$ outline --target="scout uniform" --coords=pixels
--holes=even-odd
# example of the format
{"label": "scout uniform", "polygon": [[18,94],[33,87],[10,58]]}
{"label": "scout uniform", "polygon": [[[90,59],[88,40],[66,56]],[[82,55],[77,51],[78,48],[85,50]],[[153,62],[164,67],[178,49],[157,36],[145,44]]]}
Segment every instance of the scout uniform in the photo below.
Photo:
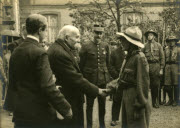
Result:
{"label": "scout uniform", "polygon": [[[82,46],[80,53],[80,68],[82,72],[84,77],[92,83],[96,85],[100,88],[106,88],[106,83],[109,82],[110,78],[110,76],[108,70],[109,65],[110,61],[110,49],[107,43],[103,42],[97,43],[94,42],[96,41],[89,41],[89,42],[83,45]],[[95,97],[93,97],[86,95],[87,101],[87,127],[90,128],[92,127],[92,113],[94,101]],[[101,128],[105,127],[104,119],[105,113],[105,104],[106,98],[104,97],[99,96],[98,98],[99,108],[99,120],[100,126]],[[94,25],[94,32],[103,32],[103,28],[99,25]]]}
{"label": "scout uniform", "polygon": [[[150,81],[149,76],[149,66],[145,56],[144,53],[141,52],[139,48],[143,48],[145,46],[141,43],[142,37],[142,33],[141,31],[138,27],[134,26],[126,29],[124,33],[117,33],[117,35],[124,38],[131,43],[137,46],[137,47],[133,47],[133,49],[129,50],[126,58],[126,62],[124,66],[121,74],[119,80],[119,88],[123,89],[122,108],[122,128],[148,128],[149,124],[150,109],[150,105],[148,101],[149,97],[148,98],[149,84]],[[134,115],[139,115],[138,117]],[[130,46],[131,47],[134,45]]]}
{"label": "scout uniform", "polygon": [[[158,108],[159,108],[158,99],[159,101],[158,96],[159,95],[158,93],[160,85],[160,70],[164,68],[164,54],[162,46],[154,40],[150,43],[146,43],[144,49],[141,50],[144,52],[144,53],[146,57],[149,64],[149,68],[150,84],[152,99],[152,101],[153,107]],[[149,33],[153,33],[155,37],[156,36],[158,35],[152,30],[150,30],[145,33],[146,39]]]}
{"label": "scout uniform", "polygon": [[[178,92],[179,94],[178,89],[178,48],[175,43],[175,46],[167,46],[165,50],[165,78],[164,85],[165,83],[166,92],[168,93],[169,97],[169,102],[165,105],[169,105],[173,104],[173,106],[176,106],[178,101]],[[178,40],[175,36],[171,36],[165,40],[167,41],[165,42],[169,43],[174,40],[177,44]]]}

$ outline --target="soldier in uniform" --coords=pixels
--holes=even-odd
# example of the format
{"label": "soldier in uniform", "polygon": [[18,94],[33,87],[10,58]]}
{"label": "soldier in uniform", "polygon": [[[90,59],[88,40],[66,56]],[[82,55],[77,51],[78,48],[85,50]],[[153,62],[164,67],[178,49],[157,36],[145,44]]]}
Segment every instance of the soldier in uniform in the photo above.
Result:
{"label": "soldier in uniform", "polygon": [[118,36],[122,43],[124,50],[128,52],[125,63],[125,65],[123,61],[122,69],[120,74],[119,83],[119,88],[117,89],[123,89],[122,108],[122,128],[147,128],[149,127],[150,107],[148,94],[149,90],[150,79],[149,76],[149,66],[146,58],[143,52],[139,49],[144,47],[144,44],[141,43],[142,37],[142,33],[140,29],[136,26],[134,26],[126,29],[124,33],[117,33]]}
{"label": "soldier in uniform", "polygon": [[147,31],[145,34],[146,37],[148,42],[145,45],[144,49],[142,49],[148,61],[149,65],[150,84],[152,99],[152,104],[154,108],[159,108],[159,98],[158,100],[159,94],[160,80],[160,76],[163,75],[164,61],[164,54],[162,46],[157,42],[155,41],[155,37],[157,37],[158,36],[156,32],[151,29],[152,30]]}
{"label": "soldier in uniform", "polygon": [[[120,69],[122,65],[122,63],[125,57],[125,52],[123,50],[121,43],[118,43],[117,45],[117,49],[113,50],[111,53],[111,58],[110,56],[111,61],[110,66],[110,71],[109,69],[110,74],[113,79],[117,79],[119,76]],[[119,90],[114,93],[116,94],[113,94],[112,113],[111,111],[112,117],[111,127],[112,126],[118,125],[116,121],[120,120],[119,119],[120,110],[122,98],[122,90]]]}
{"label": "soldier in uniform", "polygon": [[178,40],[175,36],[171,36],[166,39],[166,41],[168,46],[166,47],[165,52],[165,84],[164,82],[165,86],[165,89],[168,94],[169,97],[169,101],[164,105],[170,105],[177,106],[179,94],[178,89],[179,91],[178,86],[178,50],[176,44],[178,41]]}
{"label": "soldier in uniform", "polygon": [[[94,40],[92,41],[90,41],[83,45],[82,46],[80,53],[80,67],[84,77],[94,84],[103,89],[106,88],[106,83],[109,82],[110,77],[109,74],[108,69],[110,61],[110,49],[107,43],[101,41],[102,39],[102,35],[104,30],[103,26],[99,25],[100,24],[95,24],[94,27]],[[92,114],[95,97],[94,97],[87,95],[86,94],[87,104],[87,110],[86,108],[87,116],[87,127],[90,128],[92,127]],[[104,128],[105,126],[104,118],[105,116],[105,104],[106,98],[101,96],[98,96],[99,110],[99,120],[100,128]]]}

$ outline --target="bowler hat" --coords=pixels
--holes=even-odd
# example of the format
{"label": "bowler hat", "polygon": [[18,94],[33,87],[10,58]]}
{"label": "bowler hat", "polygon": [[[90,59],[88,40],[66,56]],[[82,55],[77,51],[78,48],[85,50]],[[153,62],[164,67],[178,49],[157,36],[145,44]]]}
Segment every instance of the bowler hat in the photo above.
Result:
{"label": "bowler hat", "polygon": [[124,31],[126,32],[121,33],[117,32],[117,34],[116,32],[117,36],[126,38],[129,42],[141,48],[144,48],[144,44],[141,42],[142,38],[142,33],[140,29],[138,28],[140,27],[134,26],[128,28]]}
{"label": "bowler hat", "polygon": [[153,29],[149,29],[149,30],[145,32],[145,37],[147,37],[149,33],[153,33],[157,38],[158,36],[158,35]]}
{"label": "bowler hat", "polygon": [[176,36],[169,36],[166,40],[166,42],[169,42],[173,40],[176,42],[180,41],[179,40]]}
{"label": "bowler hat", "polygon": [[104,26],[100,24],[94,24],[94,31],[97,32],[103,32],[104,30]]}

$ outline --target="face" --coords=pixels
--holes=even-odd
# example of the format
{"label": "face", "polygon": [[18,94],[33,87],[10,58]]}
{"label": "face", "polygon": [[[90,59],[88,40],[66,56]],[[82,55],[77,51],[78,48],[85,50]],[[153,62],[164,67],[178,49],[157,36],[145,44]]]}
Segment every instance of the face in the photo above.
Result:
{"label": "face", "polygon": [[128,51],[130,44],[131,43],[124,38],[119,39],[121,40],[121,43],[124,51]]}
{"label": "face", "polygon": [[72,47],[76,47],[75,46],[76,43],[80,43],[80,34],[79,30],[77,30],[71,33],[71,34],[66,37],[66,40],[68,44]]}
{"label": "face", "polygon": [[46,41],[47,39],[47,20],[45,20],[44,23],[45,26],[46,24],[46,28],[44,29],[41,27],[39,30],[39,38],[40,42]]}
{"label": "face", "polygon": [[150,41],[154,39],[154,34],[153,33],[149,33],[148,36],[148,40]]}
{"label": "face", "polygon": [[116,49],[117,47],[117,45],[111,45],[112,50]]}
{"label": "face", "polygon": [[94,33],[94,40],[98,42],[100,42],[100,41],[102,37],[102,32],[96,31]]}

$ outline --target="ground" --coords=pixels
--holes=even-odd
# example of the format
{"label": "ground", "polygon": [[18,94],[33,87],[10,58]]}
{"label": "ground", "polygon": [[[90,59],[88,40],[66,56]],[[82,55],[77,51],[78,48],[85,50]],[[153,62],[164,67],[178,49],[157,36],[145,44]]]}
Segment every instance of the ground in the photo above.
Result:
{"label": "ground", "polygon": [[[180,106],[175,107],[169,106],[160,106],[160,108],[158,109],[152,109],[152,113],[150,123],[150,128],[180,128],[180,120],[179,122],[180,116]],[[7,112],[1,109],[0,114],[1,114],[0,123],[0,128],[13,128],[13,124],[11,120],[12,120],[12,116],[9,116]],[[107,97],[106,112],[106,118],[105,116],[106,123],[106,127],[109,128],[121,128],[121,122],[116,126],[114,127],[110,126],[111,118],[111,111],[112,101],[109,101],[109,97]],[[93,128],[99,128],[98,123],[98,116],[97,105],[97,101],[95,101],[93,116]]]}

